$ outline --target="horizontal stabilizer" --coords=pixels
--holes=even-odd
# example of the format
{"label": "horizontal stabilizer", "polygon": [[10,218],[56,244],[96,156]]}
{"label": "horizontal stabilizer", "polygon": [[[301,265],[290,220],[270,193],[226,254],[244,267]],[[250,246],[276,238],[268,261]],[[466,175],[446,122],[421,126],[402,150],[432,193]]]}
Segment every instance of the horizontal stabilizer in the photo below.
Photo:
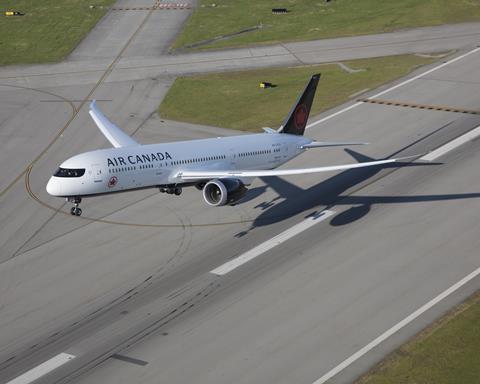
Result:
{"label": "horizontal stabilizer", "polygon": [[361,142],[313,142],[311,143],[305,144],[301,146],[302,149],[317,148],[325,147],[342,146],[364,145],[366,145],[369,143]]}
{"label": "horizontal stabilizer", "polygon": [[97,108],[95,99],[93,100],[90,105],[89,113],[92,118],[97,126],[110,143],[116,148],[121,147],[134,146],[141,145],[133,139],[114,124]]}
{"label": "horizontal stabilizer", "polygon": [[265,133],[278,133],[277,131],[271,128],[267,127],[263,127],[262,129],[263,129]]}
{"label": "horizontal stabilizer", "polygon": [[251,170],[240,170],[196,171],[181,171],[177,173],[175,177],[184,180],[200,180],[222,178],[235,178],[256,177],[279,176],[283,176],[316,173],[334,171],[338,171],[358,168],[382,165],[392,163],[412,160],[419,157],[417,155],[416,156],[412,156],[394,159],[388,159],[368,162],[340,165],[328,166],[311,168],[297,169]]}

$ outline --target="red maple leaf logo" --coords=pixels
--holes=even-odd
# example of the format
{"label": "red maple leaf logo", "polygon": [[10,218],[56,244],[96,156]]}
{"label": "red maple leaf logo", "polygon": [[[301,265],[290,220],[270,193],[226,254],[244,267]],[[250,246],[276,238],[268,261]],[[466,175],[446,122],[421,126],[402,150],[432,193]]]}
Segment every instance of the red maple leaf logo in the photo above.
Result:
{"label": "red maple leaf logo", "polygon": [[118,178],[116,176],[112,176],[109,180],[108,183],[108,187],[110,188],[114,187],[117,183],[118,182]]}
{"label": "red maple leaf logo", "polygon": [[307,120],[307,116],[308,114],[306,106],[304,104],[300,104],[296,109],[295,111],[294,118],[295,126],[300,129],[302,129],[305,127]]}

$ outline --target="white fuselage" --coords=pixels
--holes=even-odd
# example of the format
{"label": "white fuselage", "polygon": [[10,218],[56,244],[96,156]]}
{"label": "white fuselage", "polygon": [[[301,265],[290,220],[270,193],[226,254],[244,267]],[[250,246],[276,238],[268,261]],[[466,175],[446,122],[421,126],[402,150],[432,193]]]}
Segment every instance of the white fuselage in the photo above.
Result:
{"label": "white fuselage", "polygon": [[[47,185],[47,191],[52,195],[65,197],[94,195],[166,185],[182,185],[183,181],[176,177],[178,172],[188,170],[196,171],[273,169],[292,159],[304,151],[301,146],[313,141],[303,136],[275,133],[256,134],[157,144],[105,149],[88,152],[72,157],[61,164],[56,176],[52,176]],[[246,184],[250,184],[251,180],[241,180]],[[187,184],[195,184],[194,181]]]}

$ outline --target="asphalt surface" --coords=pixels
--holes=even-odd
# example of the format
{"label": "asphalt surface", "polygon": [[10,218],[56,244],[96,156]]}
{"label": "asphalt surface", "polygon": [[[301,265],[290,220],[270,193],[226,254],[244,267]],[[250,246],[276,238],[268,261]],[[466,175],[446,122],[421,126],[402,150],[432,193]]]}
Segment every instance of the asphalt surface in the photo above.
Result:
{"label": "asphalt surface", "polygon": [[[333,175],[307,175],[285,179],[273,178],[256,181],[245,202],[234,207],[209,208],[195,189],[186,190],[180,199],[151,190],[87,199],[81,204],[85,214],[79,219],[68,215],[69,205],[46,194],[45,184],[55,167],[70,155],[109,145],[87,116],[86,100],[95,97],[108,116],[143,143],[234,134],[236,132],[164,121],[154,113],[177,73],[266,65],[263,60],[239,61],[238,50],[210,53],[222,57],[222,65],[216,60],[190,61],[186,70],[177,61],[178,72],[170,73],[162,68],[143,70],[140,65],[182,58],[162,55],[190,11],[110,12],[64,64],[0,68],[0,170],[0,382],[8,380],[64,351],[77,357],[38,382],[119,383],[197,382],[202,383],[311,383],[404,317],[478,267],[480,184],[478,176],[478,141],[473,141],[439,159],[442,164],[351,171]],[[354,149],[373,158],[418,154],[430,151],[480,124],[479,116],[364,103],[310,129],[307,134],[317,140],[366,140],[371,145]],[[382,99],[479,109],[480,56],[478,52],[382,95]],[[381,56],[394,49],[420,53],[458,49],[460,55],[475,46],[477,23],[387,34],[379,44],[369,44],[379,36],[323,41],[332,53]],[[480,287],[477,278],[334,378],[331,383],[347,383],[417,331]],[[326,207],[337,214],[221,278],[208,272]],[[351,162],[362,157],[339,149],[312,150],[287,165],[293,167]],[[436,33],[424,49],[418,50],[419,34]],[[314,51],[303,42],[295,46],[315,61]],[[161,31],[166,33],[160,40],[140,38]],[[269,66],[285,63],[271,55]],[[387,41],[405,40],[392,48]],[[63,68],[76,68],[68,74],[58,72]],[[120,68],[127,62],[138,69]],[[320,52],[316,61],[327,60]]]}

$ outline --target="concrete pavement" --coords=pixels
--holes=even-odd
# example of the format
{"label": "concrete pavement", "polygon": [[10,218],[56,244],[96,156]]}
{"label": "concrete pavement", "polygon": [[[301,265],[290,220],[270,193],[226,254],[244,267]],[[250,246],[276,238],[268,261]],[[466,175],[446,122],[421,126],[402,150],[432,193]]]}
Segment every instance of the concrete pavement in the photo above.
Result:
{"label": "concrete pavement", "polygon": [[[216,209],[208,208],[196,189],[187,190],[181,198],[162,195],[153,190],[83,200],[85,220],[60,213],[69,210],[62,201],[46,195],[45,182],[59,162],[76,153],[108,145],[89,118],[81,103],[93,96],[116,123],[144,143],[231,134],[235,132],[162,121],[154,112],[174,78],[158,69],[141,69],[163,59],[134,56],[145,51],[144,41],[136,46],[131,36],[154,26],[151,18],[138,30],[144,19],[138,18],[136,24],[108,56],[91,60],[98,52],[87,43],[67,62],[49,67],[37,66],[0,69],[1,146],[0,249],[0,377],[3,382],[63,351],[77,357],[42,380],[50,383],[82,373],[75,382],[219,382],[290,382],[310,383],[445,288],[478,266],[478,210],[477,142],[470,143],[440,159],[446,164],[327,175],[304,175],[298,178],[257,180],[244,204]],[[364,140],[373,143],[358,150],[373,158],[421,153],[435,148],[480,124],[477,117],[453,113],[364,104],[311,128],[307,135],[319,140]],[[385,94],[383,98],[419,103],[431,103],[478,109],[479,52]],[[267,240],[325,207],[337,211],[335,216],[275,248],[227,276],[218,279],[209,270]],[[334,382],[347,382],[434,318],[479,287],[477,280],[337,377]],[[201,55],[197,64],[172,62],[179,72],[223,70],[267,63],[259,50],[252,54],[260,58],[245,62],[235,49],[228,60],[222,59],[227,51],[213,54],[219,59],[207,60]],[[287,165],[293,167],[350,162],[353,157],[340,149],[312,150]],[[432,39],[444,48],[466,50],[476,43],[475,25],[459,25],[442,30],[452,36],[452,28],[459,28],[456,47],[441,45],[443,39]],[[108,357],[114,352],[149,363],[145,366]],[[401,33],[406,50],[416,51],[418,41]],[[352,42],[329,42],[341,52],[353,51]],[[387,42],[377,43],[372,56],[392,49]],[[266,56],[272,65],[283,63],[282,54]],[[298,43],[296,50],[306,50],[304,60],[312,53],[307,43]],[[97,28],[108,26],[117,15],[109,14]],[[119,57],[117,53],[131,50],[133,56]],[[121,71],[124,62],[133,76]],[[355,53],[368,51],[364,43]],[[163,52],[157,40],[151,46]]]}

